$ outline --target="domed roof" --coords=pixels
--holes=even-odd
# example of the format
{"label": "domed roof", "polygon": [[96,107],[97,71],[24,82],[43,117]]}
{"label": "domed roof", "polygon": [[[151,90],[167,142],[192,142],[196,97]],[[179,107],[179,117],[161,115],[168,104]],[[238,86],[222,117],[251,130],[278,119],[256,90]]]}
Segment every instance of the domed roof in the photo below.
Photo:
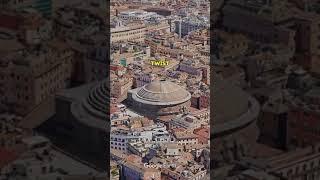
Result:
{"label": "domed roof", "polygon": [[217,123],[228,121],[238,117],[240,115],[244,113],[248,110],[248,96],[242,89],[222,80],[217,79],[215,84],[213,86],[213,105],[214,121]]}
{"label": "domed roof", "polygon": [[227,81],[222,80],[215,76],[214,77],[213,93],[212,95],[213,100],[212,104],[213,122],[215,124],[213,127],[213,134],[220,133],[229,130],[241,127],[255,120],[257,117],[260,110],[260,106],[256,100],[251,96],[239,87],[233,85]]}
{"label": "domed roof", "polygon": [[162,80],[160,81],[154,81],[140,88],[138,88],[136,92],[132,95],[133,99],[137,101],[145,104],[156,105],[170,105],[182,103],[187,101],[191,98],[191,94],[186,90],[180,86],[174,83],[169,81]]}
{"label": "domed roof", "polygon": [[110,98],[109,95],[109,88],[108,86],[109,84],[107,80],[105,80],[103,81],[98,83],[90,89],[89,95],[87,97],[84,101],[83,104],[87,110],[88,111],[92,114],[97,115],[95,116],[105,117],[108,112],[108,103]]}

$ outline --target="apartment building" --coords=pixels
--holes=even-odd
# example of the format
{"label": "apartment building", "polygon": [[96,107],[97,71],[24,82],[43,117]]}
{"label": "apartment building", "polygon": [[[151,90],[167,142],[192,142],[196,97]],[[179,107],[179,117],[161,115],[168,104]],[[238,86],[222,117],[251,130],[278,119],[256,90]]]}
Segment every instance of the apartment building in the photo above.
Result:
{"label": "apartment building", "polygon": [[7,96],[1,96],[1,102],[10,110],[12,110],[21,115],[26,115],[42,102],[51,97],[59,90],[69,86],[73,70],[73,51],[63,44],[56,41],[54,41],[41,48],[23,52],[20,54],[10,54],[5,57],[4,58],[7,63],[3,64],[0,68],[2,75],[1,79],[3,80],[4,84],[1,89]]}

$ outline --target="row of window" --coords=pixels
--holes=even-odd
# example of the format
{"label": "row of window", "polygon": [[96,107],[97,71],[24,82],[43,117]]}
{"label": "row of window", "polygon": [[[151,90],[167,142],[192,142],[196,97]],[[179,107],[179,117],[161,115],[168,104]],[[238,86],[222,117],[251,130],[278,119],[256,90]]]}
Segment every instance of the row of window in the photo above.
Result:
{"label": "row of window", "polygon": [[120,37],[132,35],[144,33],[146,31],[142,30],[138,30],[140,31],[130,31],[126,33],[120,33],[112,34],[113,39],[115,37]]}
{"label": "row of window", "polygon": [[112,146],[110,147],[113,149],[121,150],[125,151],[125,148],[118,147]]}
{"label": "row of window", "polygon": [[129,16],[119,16],[123,19],[128,20],[128,19],[135,20],[141,20],[147,17],[143,17]]}
{"label": "row of window", "polygon": [[180,143],[179,141],[178,145],[187,145],[198,144],[196,142],[192,142]]}
{"label": "row of window", "polygon": [[[112,137],[111,141],[115,141],[120,142],[125,142],[125,140],[123,139],[119,139],[115,138],[114,140]],[[170,141],[170,139],[164,138],[165,139],[161,138],[156,138],[156,141]],[[147,138],[143,139],[145,138],[141,138],[137,140],[143,141],[143,140],[147,142],[151,141]],[[115,142],[115,146],[116,145],[118,144]],[[171,139],[172,142],[174,139]],[[112,145],[114,142],[111,142]],[[183,141],[185,141],[184,139]],[[186,141],[188,141],[187,139]]]}
{"label": "row of window", "polygon": [[111,142],[111,145],[114,145],[125,146],[125,144],[117,143],[115,143]]}

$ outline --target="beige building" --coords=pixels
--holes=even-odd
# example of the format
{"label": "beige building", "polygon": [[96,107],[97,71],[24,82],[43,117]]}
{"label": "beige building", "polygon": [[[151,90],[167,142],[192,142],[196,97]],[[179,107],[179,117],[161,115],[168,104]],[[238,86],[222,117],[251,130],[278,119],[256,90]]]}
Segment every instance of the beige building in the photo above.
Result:
{"label": "beige building", "polygon": [[176,141],[178,145],[185,145],[198,144],[198,136],[194,134],[190,131],[176,131],[175,133],[174,131],[174,136]]}
{"label": "beige building", "polygon": [[149,46],[150,46],[152,56],[153,55],[158,54],[162,56],[168,56],[173,58],[177,58],[181,57],[190,58],[200,57],[207,58],[209,54],[209,46],[206,44],[208,40],[208,38],[203,37],[204,35],[199,34],[201,35],[194,34],[194,36],[189,35],[191,37],[187,40],[182,39],[178,38],[176,34],[168,33],[164,31],[148,38],[145,39],[145,43]]}
{"label": "beige building", "polygon": [[59,90],[68,86],[72,73],[73,51],[69,49],[62,43],[55,41],[48,44],[44,47],[38,50],[35,50],[31,52],[24,52],[20,54],[10,54],[3,58],[2,59],[2,65],[0,68],[0,78],[4,85],[1,89],[6,96],[1,96],[0,100],[10,111],[11,107],[18,114],[25,115],[32,111],[35,107],[52,96]]}
{"label": "beige building", "polygon": [[125,42],[132,41],[143,42],[145,37],[146,30],[147,30],[145,25],[143,24],[130,24],[132,25],[124,26],[126,27],[122,26],[113,28],[111,28],[111,42]]}
{"label": "beige building", "polygon": [[133,83],[133,79],[132,78],[124,77],[122,78],[118,78],[112,81],[111,84],[111,96],[114,97],[120,102],[126,99],[127,97],[128,90],[131,89]]}
{"label": "beige building", "polygon": [[141,23],[135,23],[129,24],[125,26],[117,26],[113,28],[111,28],[111,42],[126,42],[130,41],[143,42],[145,38],[146,34],[146,32],[151,31],[162,31],[169,32],[170,28],[170,25],[166,22],[161,22],[161,23],[153,25],[148,25]]}

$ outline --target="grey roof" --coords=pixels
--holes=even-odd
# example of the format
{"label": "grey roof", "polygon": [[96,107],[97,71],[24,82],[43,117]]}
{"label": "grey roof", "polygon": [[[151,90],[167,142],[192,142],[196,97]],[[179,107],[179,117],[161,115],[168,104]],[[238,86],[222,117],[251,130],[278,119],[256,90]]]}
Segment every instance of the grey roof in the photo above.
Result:
{"label": "grey roof", "polygon": [[109,130],[108,124],[106,121],[108,118],[108,114],[106,114],[108,106],[109,91],[107,86],[109,84],[107,80],[103,80],[103,81],[91,83],[74,88],[62,90],[57,96],[60,98],[67,99],[71,102],[71,112],[76,119],[80,121],[89,126],[107,131]]}
{"label": "grey roof", "polygon": [[223,123],[227,121],[230,121],[238,117],[242,114],[246,112],[248,109],[248,95],[240,88],[233,85],[232,84],[222,80],[219,80],[217,77],[214,81],[216,82],[213,86],[213,104],[214,122],[217,123]]}
{"label": "grey roof", "polygon": [[211,130],[211,134],[217,134],[226,131],[242,127],[254,121],[257,117],[260,111],[260,106],[256,99],[251,96],[240,88],[233,85],[229,82],[224,81],[214,76],[213,95],[213,103],[212,107],[214,119],[213,120],[214,125]]}
{"label": "grey roof", "polygon": [[191,98],[191,94],[186,90],[178,85],[172,82],[168,81],[154,81],[140,88],[138,88],[134,91],[133,96],[132,96],[134,100],[145,104],[156,105],[170,105],[179,104],[187,101]]}

